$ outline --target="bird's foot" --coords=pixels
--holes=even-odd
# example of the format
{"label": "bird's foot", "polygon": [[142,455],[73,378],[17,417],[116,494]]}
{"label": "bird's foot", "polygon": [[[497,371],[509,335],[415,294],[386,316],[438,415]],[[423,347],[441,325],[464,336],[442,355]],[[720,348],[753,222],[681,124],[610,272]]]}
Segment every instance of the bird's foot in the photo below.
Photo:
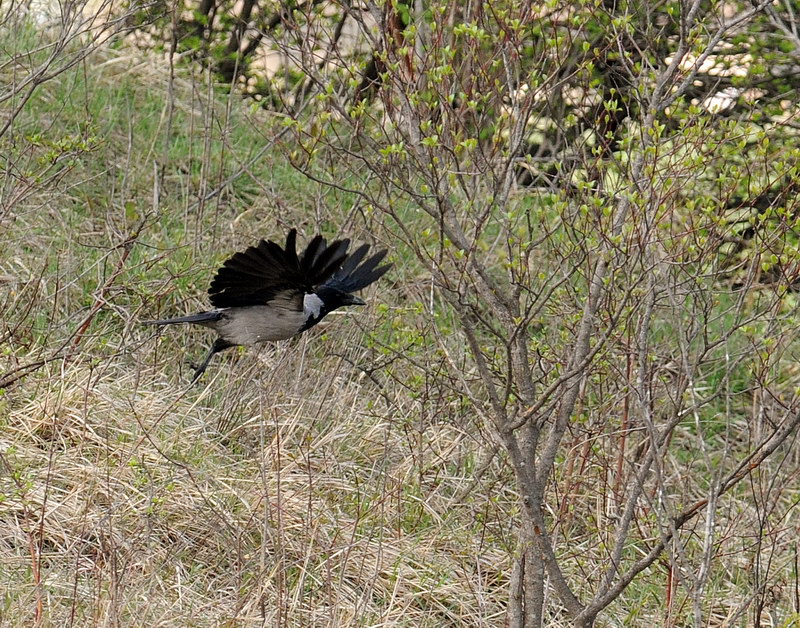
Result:
{"label": "bird's foot", "polygon": [[185,363],[194,371],[190,384],[192,385],[196,384],[205,371],[207,366],[203,364],[199,365],[199,366],[192,362]]}

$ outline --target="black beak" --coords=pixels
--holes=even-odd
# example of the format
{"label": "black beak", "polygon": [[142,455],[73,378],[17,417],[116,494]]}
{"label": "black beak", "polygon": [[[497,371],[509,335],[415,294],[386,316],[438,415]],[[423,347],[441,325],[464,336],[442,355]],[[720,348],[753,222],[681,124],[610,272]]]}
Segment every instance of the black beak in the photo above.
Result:
{"label": "black beak", "polygon": [[347,305],[359,305],[361,306],[366,305],[366,302],[360,298],[356,296],[352,295],[348,295],[349,299],[347,303]]}

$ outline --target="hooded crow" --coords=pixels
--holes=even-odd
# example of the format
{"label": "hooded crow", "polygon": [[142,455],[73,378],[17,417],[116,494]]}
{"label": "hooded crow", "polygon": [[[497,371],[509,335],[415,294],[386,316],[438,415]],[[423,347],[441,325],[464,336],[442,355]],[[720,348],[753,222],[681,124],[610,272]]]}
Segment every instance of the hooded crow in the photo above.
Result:
{"label": "hooded crow", "polygon": [[214,309],[189,316],[144,322],[153,325],[189,323],[205,326],[217,332],[218,336],[201,365],[195,369],[194,382],[202,375],[215,353],[240,345],[251,345],[286,339],[299,334],[314,326],[327,314],[343,306],[366,304],[363,300],[352,294],[376,281],[390,269],[391,264],[379,265],[388,251],[382,250],[367,258],[369,244],[364,244],[348,254],[350,239],[336,240],[328,244],[320,234],[312,238],[301,255],[296,252],[296,229],[288,233],[284,248],[272,241],[264,240],[229,258],[217,272],[208,290]]}

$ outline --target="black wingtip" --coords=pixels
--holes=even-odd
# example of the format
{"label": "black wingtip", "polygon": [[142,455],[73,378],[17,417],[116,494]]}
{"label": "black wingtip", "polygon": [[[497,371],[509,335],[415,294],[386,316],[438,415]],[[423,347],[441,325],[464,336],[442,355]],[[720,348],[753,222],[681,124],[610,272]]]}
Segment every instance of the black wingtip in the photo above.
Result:
{"label": "black wingtip", "polygon": [[386,249],[381,250],[364,261],[369,245],[365,244],[358,248],[346,258],[339,269],[325,285],[347,293],[355,292],[368,286],[384,276],[392,267],[391,263],[379,266],[388,253]]}

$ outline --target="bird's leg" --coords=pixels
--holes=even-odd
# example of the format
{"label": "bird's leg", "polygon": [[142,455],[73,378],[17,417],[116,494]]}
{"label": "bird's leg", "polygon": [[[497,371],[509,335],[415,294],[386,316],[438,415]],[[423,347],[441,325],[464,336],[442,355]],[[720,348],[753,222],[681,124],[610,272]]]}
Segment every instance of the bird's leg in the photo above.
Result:
{"label": "bird's leg", "polygon": [[205,371],[211,360],[216,353],[231,347],[234,345],[225,341],[220,338],[217,338],[210,349],[203,361],[195,370],[191,384],[195,384]]}

